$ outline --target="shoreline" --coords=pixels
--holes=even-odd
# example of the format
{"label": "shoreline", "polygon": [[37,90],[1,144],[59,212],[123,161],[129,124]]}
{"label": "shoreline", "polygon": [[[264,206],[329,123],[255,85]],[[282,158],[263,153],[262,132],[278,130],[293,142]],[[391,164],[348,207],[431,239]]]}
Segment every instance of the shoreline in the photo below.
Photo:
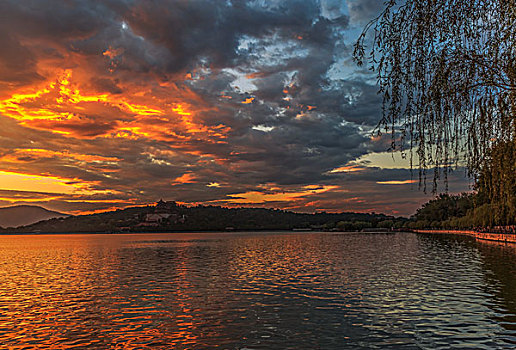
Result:
{"label": "shoreline", "polygon": [[439,234],[447,234],[464,235],[473,237],[478,240],[491,241],[506,243],[516,244],[516,234],[506,233],[499,233],[481,232],[473,230],[411,230],[416,233]]}
{"label": "shoreline", "polygon": [[117,231],[113,232],[105,231],[82,231],[59,232],[0,232],[0,236],[12,236],[17,235],[21,236],[26,235],[127,235],[150,234],[195,234],[216,233],[214,234],[226,233],[230,234],[235,233],[291,233],[296,234],[311,233],[350,234],[350,233],[357,234],[393,234],[399,232],[411,232],[410,230],[394,231],[345,231],[311,230],[274,229],[269,230],[265,229],[257,229],[253,230],[209,230],[175,231],[171,230],[161,231]]}

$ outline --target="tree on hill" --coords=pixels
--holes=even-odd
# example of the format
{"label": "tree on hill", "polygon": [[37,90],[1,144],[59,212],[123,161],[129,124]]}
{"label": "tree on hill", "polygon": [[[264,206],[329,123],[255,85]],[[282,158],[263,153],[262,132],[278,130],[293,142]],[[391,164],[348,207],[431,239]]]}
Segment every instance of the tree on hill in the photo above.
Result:
{"label": "tree on hill", "polygon": [[[516,0],[388,0],[382,13],[367,25],[355,46],[354,56],[359,65],[369,63],[376,72],[380,91],[383,95],[383,117],[379,124],[379,132],[386,130],[392,134],[392,149],[410,149],[411,164],[413,148],[418,155],[420,180],[425,183],[426,169],[434,167],[434,191],[441,172],[446,177],[451,166],[465,160],[471,175],[477,175],[481,170],[485,178],[489,177],[489,182],[502,182],[507,180],[499,168],[489,166],[483,169],[485,159],[497,152],[492,150],[495,145],[508,154],[514,154],[516,134]],[[496,200],[498,190],[506,191],[506,184],[484,193],[491,200]],[[369,37],[372,42],[368,49]]]}

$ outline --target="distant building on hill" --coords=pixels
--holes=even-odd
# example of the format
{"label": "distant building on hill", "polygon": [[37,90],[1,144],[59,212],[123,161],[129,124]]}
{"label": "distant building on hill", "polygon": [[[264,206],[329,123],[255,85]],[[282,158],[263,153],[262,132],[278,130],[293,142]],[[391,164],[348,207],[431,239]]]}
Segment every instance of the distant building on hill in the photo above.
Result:
{"label": "distant building on hill", "polygon": [[143,221],[138,224],[137,227],[157,227],[161,224],[166,223],[173,214],[164,213],[158,214],[154,213],[150,213],[145,215]]}
{"label": "distant building on hill", "polygon": [[176,210],[177,210],[178,206],[176,202],[174,201],[164,201],[161,199],[157,202],[155,212],[156,214],[163,213],[170,213]]}
{"label": "distant building on hill", "polygon": [[179,213],[179,207],[175,201],[164,201],[161,199],[157,202],[153,213],[147,213],[141,222],[136,226],[141,227],[157,227],[163,225],[183,223],[186,221],[186,216]]}
{"label": "distant building on hill", "polygon": [[159,213],[161,214],[155,213],[153,214],[146,214],[145,221],[145,222],[150,223],[160,223],[167,220],[172,214],[164,213]]}

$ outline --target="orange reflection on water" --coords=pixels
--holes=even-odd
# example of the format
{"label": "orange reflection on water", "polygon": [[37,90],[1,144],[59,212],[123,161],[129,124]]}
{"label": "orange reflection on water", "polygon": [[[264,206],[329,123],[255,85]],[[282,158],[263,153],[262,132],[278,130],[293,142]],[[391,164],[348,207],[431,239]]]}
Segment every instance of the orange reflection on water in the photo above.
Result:
{"label": "orange reflection on water", "polygon": [[165,233],[161,234],[93,235],[48,235],[0,236],[0,343],[8,348],[36,346],[50,348],[180,348],[184,349],[213,348],[283,348],[295,346],[302,348],[335,348],[335,344],[366,345],[380,347],[396,339],[396,344],[412,346],[415,338],[412,325],[418,329],[417,340],[427,347],[438,341],[448,344],[477,344],[499,346],[499,335],[509,338],[514,324],[514,254],[501,258],[499,247],[467,245],[437,237],[425,237],[407,233],[377,235],[354,233],[333,234],[327,233],[288,234],[244,233]]}
{"label": "orange reflection on water", "polygon": [[75,235],[69,236],[30,236],[1,237],[0,284],[0,327],[5,330],[0,335],[0,343],[34,344],[51,348],[90,347],[134,349],[150,344],[167,345],[194,345],[198,336],[195,334],[197,313],[201,312],[198,306],[190,304],[191,298],[188,292],[191,288],[188,277],[188,257],[183,255],[176,266],[170,266],[179,273],[172,286],[166,283],[157,283],[155,288],[146,288],[154,282],[152,275],[147,277],[142,272],[125,265],[125,255],[116,253],[121,243],[111,241],[108,236]]}

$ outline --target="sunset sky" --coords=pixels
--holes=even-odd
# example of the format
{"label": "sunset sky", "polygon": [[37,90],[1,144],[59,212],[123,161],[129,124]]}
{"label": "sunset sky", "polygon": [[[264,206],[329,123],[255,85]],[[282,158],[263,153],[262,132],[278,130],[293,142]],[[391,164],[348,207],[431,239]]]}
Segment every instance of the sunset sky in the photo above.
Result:
{"label": "sunset sky", "polygon": [[[432,196],[418,190],[417,170],[411,179],[408,161],[387,152],[391,138],[371,136],[381,116],[381,96],[377,95],[374,76],[367,68],[358,68],[351,59],[352,46],[363,26],[379,11],[382,1],[372,0],[189,1],[112,0],[101,1],[71,0],[7,0],[0,3],[0,206],[32,204],[69,213],[86,213],[153,203],[161,198],[185,203],[279,208],[307,212],[373,211],[408,216]],[[450,179],[450,191],[467,191],[470,182],[459,169]]]}

